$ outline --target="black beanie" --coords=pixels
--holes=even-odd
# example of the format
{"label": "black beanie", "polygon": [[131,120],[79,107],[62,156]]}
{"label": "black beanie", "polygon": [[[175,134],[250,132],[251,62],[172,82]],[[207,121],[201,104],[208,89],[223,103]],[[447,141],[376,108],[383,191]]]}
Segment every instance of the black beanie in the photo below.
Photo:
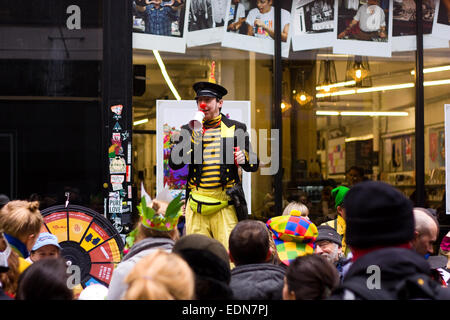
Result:
{"label": "black beanie", "polygon": [[366,181],[354,185],[348,192],[344,200],[346,228],[346,243],[352,247],[357,248],[368,248],[378,246],[388,246],[402,244],[408,242],[413,238],[414,230],[413,203],[407,198],[401,192],[390,185],[382,182],[372,181]]}

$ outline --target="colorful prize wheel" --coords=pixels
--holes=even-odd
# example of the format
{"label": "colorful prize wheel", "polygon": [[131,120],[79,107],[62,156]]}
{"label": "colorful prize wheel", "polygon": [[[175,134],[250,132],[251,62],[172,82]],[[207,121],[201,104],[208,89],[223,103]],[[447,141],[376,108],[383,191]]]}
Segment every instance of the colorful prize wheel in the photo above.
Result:
{"label": "colorful prize wheel", "polygon": [[95,283],[99,283],[108,287],[116,264],[120,262],[122,252],[124,245],[121,237],[117,231],[109,221],[103,216],[89,208],[74,205],[70,205],[66,208],[62,205],[58,205],[42,210],[41,213],[44,218],[44,223],[41,232],[48,232],[53,234],[57,237],[62,250],[62,256],[74,266],[79,266],[81,271],[81,284],[84,288],[89,285]]}

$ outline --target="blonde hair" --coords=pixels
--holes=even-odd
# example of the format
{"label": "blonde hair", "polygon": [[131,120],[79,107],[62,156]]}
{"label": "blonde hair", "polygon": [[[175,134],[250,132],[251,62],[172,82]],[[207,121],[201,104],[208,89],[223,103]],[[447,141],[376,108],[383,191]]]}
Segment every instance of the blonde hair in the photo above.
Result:
{"label": "blonde hair", "polygon": [[[20,277],[19,266],[19,257],[15,251],[11,250],[10,254],[7,261],[9,269],[8,271],[0,274],[0,282],[5,292],[10,294],[15,295],[17,290],[19,275]],[[5,238],[3,236],[0,232],[0,252],[5,251],[7,247],[7,243]]]}
{"label": "blonde hair", "polygon": [[19,239],[33,234],[38,235],[41,229],[43,222],[43,218],[39,209],[39,201],[31,201],[15,200],[7,203],[0,211],[0,231]]}
{"label": "blonde hair", "polygon": [[161,250],[157,250],[139,261],[125,279],[125,283],[129,286],[124,298],[126,300],[189,300],[194,299],[194,292],[195,288],[194,275],[190,267],[181,257],[174,253],[168,253]]}
{"label": "blonde hair", "polygon": [[306,217],[308,217],[309,213],[309,210],[306,205],[303,204],[295,201],[292,201],[287,205],[282,214],[283,216],[288,215],[289,215],[292,210],[297,210],[301,212],[301,216]]}

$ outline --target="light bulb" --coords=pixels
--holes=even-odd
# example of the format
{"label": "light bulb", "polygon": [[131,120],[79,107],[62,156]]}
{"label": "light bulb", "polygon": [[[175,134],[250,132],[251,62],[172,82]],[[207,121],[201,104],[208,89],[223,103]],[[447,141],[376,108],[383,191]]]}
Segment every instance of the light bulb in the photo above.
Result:
{"label": "light bulb", "polygon": [[284,109],[286,106],[284,102],[282,103],[281,104],[281,109]]}
{"label": "light bulb", "polygon": [[302,101],[306,101],[306,97],[303,93],[300,97],[301,102]]}
{"label": "light bulb", "polygon": [[361,69],[357,69],[355,72],[355,75],[357,79],[360,79],[362,76],[362,71]]}

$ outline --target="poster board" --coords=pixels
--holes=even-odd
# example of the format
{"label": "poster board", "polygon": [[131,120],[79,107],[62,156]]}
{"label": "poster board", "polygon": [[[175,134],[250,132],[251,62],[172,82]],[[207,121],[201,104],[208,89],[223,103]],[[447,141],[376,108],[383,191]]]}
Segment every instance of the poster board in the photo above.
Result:
{"label": "poster board", "polygon": [[[171,134],[175,131],[179,131],[181,127],[189,121],[197,110],[197,105],[195,100],[157,100],[156,121],[157,121],[156,134],[156,153],[157,166],[156,187],[156,194],[160,193],[163,189],[165,184],[169,187],[174,197],[181,191],[184,195],[187,172],[187,166],[179,170],[172,170],[168,165],[169,150],[171,146],[170,139]],[[247,131],[250,132],[251,124],[251,106],[250,101],[224,101],[222,111],[225,116],[243,123],[247,126]],[[251,212],[251,173],[242,171],[242,186],[246,197],[249,214]]]}

